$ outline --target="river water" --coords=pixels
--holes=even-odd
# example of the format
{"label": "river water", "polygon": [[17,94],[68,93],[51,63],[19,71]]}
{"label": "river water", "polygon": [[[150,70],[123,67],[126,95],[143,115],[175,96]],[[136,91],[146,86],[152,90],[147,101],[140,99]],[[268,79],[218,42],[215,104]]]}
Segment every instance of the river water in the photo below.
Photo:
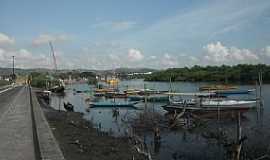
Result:
{"label": "river water", "polygon": [[[161,140],[159,144],[154,143],[153,132],[151,131],[146,131],[140,135],[144,140],[154,159],[166,160],[189,159],[228,159],[228,148],[223,141],[226,140],[226,144],[231,143],[236,139],[237,131],[237,123],[236,119],[223,119],[211,118],[213,119],[204,120],[201,125],[192,128],[182,127],[178,127],[175,129],[161,129]],[[93,94],[94,86],[90,86],[86,84],[76,84],[68,87],[67,88],[65,96],[61,97],[52,95],[51,106],[57,109],[64,110],[63,103],[68,101],[74,105],[74,109],[75,111],[84,113],[84,118],[90,121],[98,128],[104,131],[109,132],[114,136],[125,136],[127,129],[130,125],[129,123],[145,111],[144,109],[145,105],[143,102],[136,105],[139,109],[138,110],[121,108],[119,111],[119,115],[115,116],[114,111],[109,108],[92,108],[87,112],[88,105],[85,99]],[[263,85],[262,94],[264,104],[262,109],[256,109],[246,112],[241,120],[242,135],[247,137],[242,146],[242,151],[241,155],[242,159],[256,159],[266,154],[270,154],[270,97],[270,85]],[[199,83],[177,82],[170,83],[164,82],[145,82],[142,80],[130,80],[128,81],[121,81],[119,85],[120,90],[130,88],[143,89],[145,85],[148,89],[167,90],[172,89],[173,91],[180,92],[194,92],[198,91],[198,87],[207,83]],[[157,113],[162,117],[165,117],[166,112],[161,107],[165,103],[148,103],[147,108],[150,112]],[[248,85],[238,85],[240,89],[254,89],[256,86]],[[243,96],[240,98],[255,98],[255,94]],[[82,93],[74,93],[73,89],[83,91]],[[102,98],[98,101],[113,101]],[[223,138],[216,138],[216,135],[222,135]],[[116,99],[116,101],[124,101],[120,100]]]}

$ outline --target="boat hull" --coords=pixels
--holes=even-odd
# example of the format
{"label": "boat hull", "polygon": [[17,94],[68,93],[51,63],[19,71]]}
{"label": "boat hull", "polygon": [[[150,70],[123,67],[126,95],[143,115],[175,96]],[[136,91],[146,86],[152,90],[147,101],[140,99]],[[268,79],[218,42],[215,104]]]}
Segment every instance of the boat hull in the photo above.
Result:
{"label": "boat hull", "polygon": [[142,96],[130,96],[128,97],[130,101],[145,101],[146,98],[148,102],[169,102],[169,97],[167,96],[146,96],[148,97]]}
{"label": "boat hull", "polygon": [[201,106],[193,105],[186,105],[186,106],[183,104],[176,104],[163,106],[163,109],[169,112],[181,112],[185,107],[185,110],[188,110],[194,112],[215,112],[222,111],[220,112],[231,111],[236,111],[245,112],[255,107],[256,106],[256,102],[251,101],[251,102],[243,104],[225,105],[226,104],[221,105],[215,104],[216,105],[211,104],[205,105],[207,104],[202,104]]}
{"label": "boat hull", "polygon": [[135,104],[136,103],[92,103],[91,105],[90,103],[90,108],[116,108],[114,107],[121,108],[132,108],[136,109]]}

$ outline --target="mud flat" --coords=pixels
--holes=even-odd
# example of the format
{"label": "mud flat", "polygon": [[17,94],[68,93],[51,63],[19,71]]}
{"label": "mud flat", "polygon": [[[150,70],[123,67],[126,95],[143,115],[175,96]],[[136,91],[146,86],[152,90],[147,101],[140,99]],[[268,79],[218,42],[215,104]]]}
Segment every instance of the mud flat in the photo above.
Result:
{"label": "mud flat", "polygon": [[57,140],[64,155],[67,160],[128,160],[132,160],[133,158],[136,160],[144,160],[147,158],[142,155],[138,153],[126,137],[114,137],[105,132],[102,132],[95,128],[93,126],[89,121],[83,119],[83,114],[74,112],[70,112],[60,111],[54,109],[50,107],[38,96],[39,101],[55,137]]}

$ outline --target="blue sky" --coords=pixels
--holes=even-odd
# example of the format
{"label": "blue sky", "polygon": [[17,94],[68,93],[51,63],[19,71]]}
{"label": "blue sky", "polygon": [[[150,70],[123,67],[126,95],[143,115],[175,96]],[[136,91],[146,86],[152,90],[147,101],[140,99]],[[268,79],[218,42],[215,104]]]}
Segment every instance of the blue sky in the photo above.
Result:
{"label": "blue sky", "polygon": [[0,66],[10,66],[7,60],[14,54],[17,58],[17,65],[22,68],[43,67],[52,68],[48,41],[52,41],[56,51],[57,61],[59,68],[75,68],[104,69],[122,67],[141,67],[162,68],[191,66],[196,64],[203,65],[218,65],[225,64],[232,65],[242,63],[270,63],[270,0],[229,0],[225,1],[209,0],[173,0],[169,1],[159,0],[112,0],[68,1],[60,0],[56,1],[50,0],[43,1],[33,0],[16,1],[12,0],[0,0]]}

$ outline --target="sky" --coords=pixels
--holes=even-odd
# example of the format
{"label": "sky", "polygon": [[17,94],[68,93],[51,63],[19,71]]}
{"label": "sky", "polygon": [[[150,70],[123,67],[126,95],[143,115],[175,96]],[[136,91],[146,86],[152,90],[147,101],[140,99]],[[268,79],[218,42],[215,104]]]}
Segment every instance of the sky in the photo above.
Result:
{"label": "sky", "polygon": [[176,67],[189,67],[195,65],[231,65],[247,63],[252,64],[262,63],[270,65],[270,0],[228,0],[224,1],[218,0],[135,0],[79,0],[75,1],[59,0],[23,0],[19,1],[11,0],[0,0],[0,67],[12,67],[12,56],[15,56],[16,68],[54,68],[49,42],[53,43],[58,68],[63,69],[112,69],[121,67],[140,68],[144,67],[162,69]]}

